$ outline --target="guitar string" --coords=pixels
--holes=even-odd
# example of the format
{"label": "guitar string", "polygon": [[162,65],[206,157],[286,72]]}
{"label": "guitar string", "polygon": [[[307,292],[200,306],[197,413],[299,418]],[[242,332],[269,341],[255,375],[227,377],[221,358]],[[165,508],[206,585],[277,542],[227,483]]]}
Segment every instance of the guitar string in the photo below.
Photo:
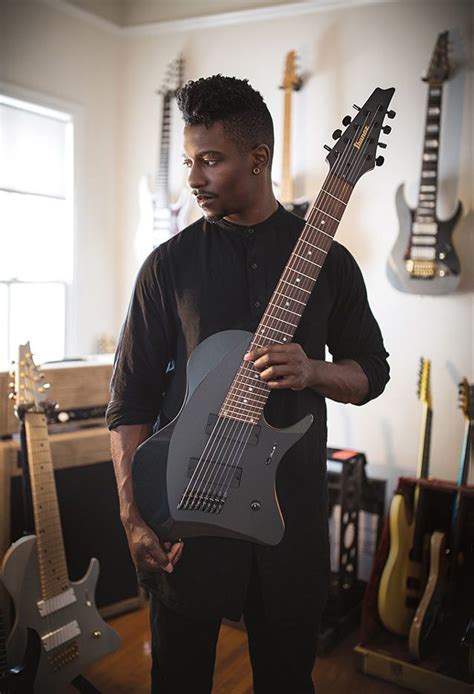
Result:
{"label": "guitar string", "polygon": [[[321,192],[317,199],[315,204],[312,209],[309,216],[308,221],[309,222],[310,218],[312,222],[314,222],[318,223],[319,222],[315,219],[318,217],[318,216],[317,212],[321,212],[321,210],[317,207],[317,203],[318,203],[321,196]],[[340,162],[339,166],[339,170],[342,170],[344,164],[346,159],[350,157],[350,153],[351,146],[346,149],[346,152],[350,152],[349,153],[346,158],[344,154]],[[192,492],[193,494],[197,483],[199,483],[201,480],[198,478],[193,486]],[[343,189],[345,185],[346,186],[349,185],[341,180],[341,184],[340,188]],[[212,456],[211,459],[207,467],[208,469],[212,464]],[[251,434],[249,432],[249,435],[246,442],[244,442],[244,447],[246,445]],[[354,135],[354,139],[356,137],[359,131],[357,128],[356,131]],[[304,234],[305,228],[304,230],[303,228],[303,234],[302,232],[300,239]],[[239,381],[238,380],[238,372],[235,380]],[[205,465],[201,465],[202,469],[206,467]],[[258,338],[258,336],[257,335],[257,338],[253,341],[256,342]],[[228,423],[224,429],[229,427]],[[233,476],[233,470],[231,470],[232,478]],[[336,180],[336,190],[337,188],[337,184],[338,182]],[[217,464],[216,466],[215,470],[218,470]],[[314,210],[318,211],[314,214]],[[299,289],[293,286],[295,285],[291,286],[295,288],[295,289]],[[234,424],[234,432],[236,428]],[[295,247],[295,249],[298,245],[298,242]],[[219,441],[218,440],[216,445],[218,445]],[[332,210],[331,206],[329,205],[330,209]],[[365,126],[364,125],[363,123],[361,127]],[[198,466],[199,465],[196,465],[196,470]],[[228,490],[228,485],[226,491],[227,492]],[[366,144],[367,142],[367,136],[366,138]],[[338,166],[334,167],[338,169]],[[316,218],[314,219],[312,218],[313,216]],[[319,239],[315,239],[318,241],[319,243]],[[232,385],[230,390],[231,391],[232,389]],[[316,229],[316,231],[318,231],[319,232],[320,231]],[[363,164],[363,160],[362,158],[362,162]],[[202,461],[202,457],[201,455],[201,459]],[[329,202],[332,202],[332,198],[331,201]],[[285,276],[285,272],[284,275],[282,276]],[[291,295],[290,298],[292,298]],[[203,471],[204,472],[208,470]],[[334,202],[333,205],[334,207]],[[342,219],[342,214],[341,217]],[[337,231],[337,226],[336,229]],[[335,236],[335,231],[334,234]],[[286,267],[285,270],[286,272]]]}
{"label": "guitar string", "polygon": [[[333,199],[337,199],[338,203],[345,204],[338,198],[333,194],[337,192],[339,196],[344,189],[344,187],[350,185],[341,179],[337,180],[337,175],[335,171],[333,175],[336,177],[336,184],[331,193],[323,188],[320,193],[311,211],[306,224],[305,227],[309,226],[313,228],[318,234],[321,234],[321,230],[318,229],[310,223],[318,224],[323,219],[328,216],[332,220],[339,224],[339,220],[331,215],[331,213],[327,210],[323,210],[317,206],[318,204],[323,205],[322,199],[326,196],[331,198],[328,207],[333,213],[337,213],[336,206],[337,206],[333,201]],[[224,494],[227,495],[227,492],[234,476],[234,472],[235,466],[229,464],[229,469],[225,474],[224,482],[222,484],[222,471],[220,475],[219,474],[220,479],[216,479],[219,471],[218,460],[216,460],[215,468],[216,472],[214,476],[210,486],[208,484],[208,490],[211,490],[213,484],[222,485],[226,485],[226,488]],[[194,477],[198,467],[205,468],[199,472],[204,472],[204,476],[207,471],[210,470],[212,475],[212,455],[210,456],[210,460],[207,466],[202,464],[203,455],[208,454],[208,451],[206,451],[207,445],[203,453],[203,454],[198,462],[194,471],[193,477]],[[226,422],[223,428],[222,423],[218,423],[220,424],[219,428],[221,431],[219,432],[216,425],[214,428],[214,431],[211,433],[210,438],[219,433],[221,437],[229,427],[235,431],[236,431],[238,425],[233,425]],[[338,172],[342,171],[343,167],[346,162],[350,157],[352,147],[348,144],[350,146],[347,146],[346,153],[341,157],[340,161],[336,164],[335,168]],[[192,486],[191,492],[189,492],[189,488],[194,479],[191,478],[185,491],[183,496],[187,493],[193,493],[195,489],[197,484],[202,480],[202,473],[194,481],[193,488]],[[298,272],[298,270],[296,269],[285,267],[285,271],[277,286],[278,286],[285,276],[289,279],[289,272]],[[240,446],[241,450],[238,456],[240,460],[243,450],[247,444],[250,437],[253,426],[248,427],[250,430],[248,435],[246,441],[242,441],[244,447]],[[297,249],[301,250],[300,246],[300,242],[305,234],[306,228],[304,228],[302,233],[299,238],[295,247],[292,252],[292,256]],[[239,370],[229,391],[230,392],[232,391],[234,386],[239,384]],[[361,128],[356,128],[352,141],[359,135],[360,129],[364,127],[364,123],[359,127]],[[368,133],[365,139],[362,149],[364,150],[369,141]],[[253,339],[253,344],[257,343],[257,346],[263,346],[258,344],[257,340],[262,339],[259,335],[256,335],[254,341]],[[331,180],[328,180],[333,172],[330,172],[325,182],[328,182],[327,188],[330,188]],[[363,166],[364,158],[359,155],[362,154],[358,152],[355,156],[356,158],[358,154],[361,160],[360,166]],[[301,290],[297,287],[290,282],[292,289]],[[331,236],[331,242],[334,237],[338,227]],[[270,327],[274,332],[278,332],[277,328]],[[314,287],[315,280],[311,279],[310,281]],[[245,422],[241,425],[241,429],[246,427]],[[318,214],[323,215],[322,219],[318,219]],[[378,107],[374,117],[375,118],[380,107]],[[218,446],[220,442],[218,439],[215,444]],[[316,237],[316,241],[320,243],[319,237]],[[237,455],[234,454],[234,460],[237,460]],[[290,293],[289,299],[294,299]],[[296,265],[301,264],[299,261],[296,261]],[[319,270],[315,278],[319,277]],[[264,329],[268,329],[268,324]],[[302,282],[306,284],[305,280]],[[235,443],[233,447],[235,450]],[[223,470],[226,469],[224,465]],[[301,288],[305,291],[304,287]],[[230,475],[230,481],[228,480]],[[278,309],[281,310],[285,309]],[[342,214],[341,217],[342,220]]]}
{"label": "guitar string", "polygon": [[[357,172],[358,173],[363,164],[365,159],[359,155],[360,159],[359,168]],[[340,188],[338,192],[340,196],[344,187],[344,186],[349,184],[342,182]],[[344,157],[342,157],[341,160],[341,168],[345,162],[344,161]],[[319,275],[319,270],[316,278],[312,283],[314,287],[314,285]],[[379,109],[377,108],[375,113],[374,116],[374,120],[376,117]],[[226,492],[228,491],[230,483],[227,483]],[[351,147],[348,147],[349,153],[348,157],[346,158],[350,158],[350,151]],[[300,237],[300,238],[304,235],[305,231],[305,229],[303,229],[303,231]],[[239,462],[243,452],[243,448],[242,450],[239,457]],[[336,227],[333,237],[334,238],[336,232],[338,227]],[[343,211],[340,218],[341,220],[344,212],[344,211],[343,209]],[[357,158],[357,155],[354,155],[354,158]],[[363,123],[361,127],[365,127]],[[296,245],[297,246],[298,246],[299,240],[298,241]],[[319,195],[318,198],[316,202],[318,202],[319,198]],[[373,127],[373,123],[372,121],[372,126],[370,127]],[[356,135],[357,133],[359,131],[356,131]],[[367,135],[366,137],[366,142],[367,140]],[[310,216],[311,218],[311,213]],[[248,442],[248,437],[247,440]],[[225,480],[224,483],[225,485]]]}

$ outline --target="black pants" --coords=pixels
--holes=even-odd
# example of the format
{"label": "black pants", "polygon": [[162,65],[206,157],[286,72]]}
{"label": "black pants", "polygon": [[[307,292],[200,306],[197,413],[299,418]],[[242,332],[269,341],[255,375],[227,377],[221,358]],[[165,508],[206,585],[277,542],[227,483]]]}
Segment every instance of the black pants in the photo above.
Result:
{"label": "black pants", "polygon": [[[265,618],[257,573],[253,571],[244,609],[244,618],[247,630],[255,694],[313,694],[314,688],[311,675],[316,657],[318,624],[304,623],[292,624],[269,621]],[[221,623],[220,619],[198,620],[173,612],[152,597],[151,603],[152,657],[152,694],[211,694],[217,641]]]}

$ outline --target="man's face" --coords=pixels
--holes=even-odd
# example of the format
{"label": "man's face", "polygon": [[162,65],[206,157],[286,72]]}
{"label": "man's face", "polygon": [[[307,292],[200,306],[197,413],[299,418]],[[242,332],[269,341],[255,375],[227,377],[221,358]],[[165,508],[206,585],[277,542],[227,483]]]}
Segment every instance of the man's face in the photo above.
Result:
{"label": "man's face", "polygon": [[217,122],[207,129],[204,125],[184,126],[184,148],[185,156],[184,163],[189,169],[188,182],[203,213],[209,221],[231,216],[236,220],[254,206],[257,196],[257,188],[255,178],[252,173],[254,165],[251,151],[243,152],[224,130],[221,122]]}

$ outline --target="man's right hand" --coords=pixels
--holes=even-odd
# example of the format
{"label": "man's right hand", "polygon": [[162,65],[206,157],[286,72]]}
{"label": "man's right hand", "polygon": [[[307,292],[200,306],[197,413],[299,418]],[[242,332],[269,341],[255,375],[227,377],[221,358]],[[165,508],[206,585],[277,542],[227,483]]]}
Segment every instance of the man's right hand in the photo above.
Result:
{"label": "man's right hand", "polygon": [[128,523],[124,525],[132,558],[138,571],[147,573],[161,571],[172,573],[174,566],[180,559],[183,550],[184,542],[177,542],[173,544],[166,542],[161,545],[159,539],[151,529],[143,522],[136,522],[134,523]]}

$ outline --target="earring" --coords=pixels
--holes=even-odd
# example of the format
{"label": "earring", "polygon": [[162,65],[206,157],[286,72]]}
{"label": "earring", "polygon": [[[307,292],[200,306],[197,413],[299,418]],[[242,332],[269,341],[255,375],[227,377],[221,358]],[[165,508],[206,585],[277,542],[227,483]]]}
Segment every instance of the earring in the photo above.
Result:
{"label": "earring", "polygon": [[260,171],[260,168],[258,167],[254,167],[252,171],[253,174],[255,175],[259,175]]}

